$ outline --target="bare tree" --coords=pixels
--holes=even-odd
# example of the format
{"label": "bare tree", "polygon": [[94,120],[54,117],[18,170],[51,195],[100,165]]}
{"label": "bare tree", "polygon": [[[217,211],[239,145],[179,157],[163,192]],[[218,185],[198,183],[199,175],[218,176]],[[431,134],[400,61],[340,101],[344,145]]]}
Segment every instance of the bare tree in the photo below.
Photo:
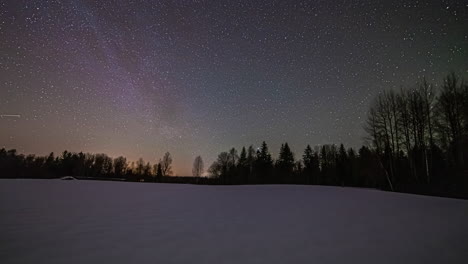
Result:
{"label": "bare tree", "polygon": [[419,91],[420,97],[423,103],[422,110],[424,119],[424,127],[426,131],[423,134],[423,157],[425,168],[426,181],[429,183],[430,181],[433,162],[434,136],[434,112],[433,110],[435,102],[435,95],[433,90],[433,86],[427,82],[424,77],[422,84],[421,82],[419,86]]}
{"label": "bare tree", "polygon": [[398,102],[396,94],[392,91],[388,91],[378,96],[370,110],[368,117],[366,130],[369,134],[380,160],[381,166],[385,171],[388,183],[391,190],[393,190],[393,183],[395,176],[395,154],[399,148],[400,133],[398,133],[399,127],[399,119],[400,115],[398,109]]}
{"label": "bare tree", "polygon": [[199,177],[203,174],[204,170],[204,164],[202,159],[201,156],[197,156],[194,161],[192,172],[193,176],[198,177]]}
{"label": "bare tree", "polygon": [[438,98],[438,110],[440,114],[438,119],[440,133],[445,142],[446,148],[451,150],[455,164],[457,167],[463,164],[463,150],[460,148],[463,134],[463,115],[462,117],[463,109],[463,84],[455,74],[451,72],[444,80],[441,92]]}
{"label": "bare tree", "polygon": [[172,162],[172,158],[170,153],[168,152],[166,152],[163,158],[160,162],[162,171],[162,175],[164,176],[168,176],[172,175],[172,168],[171,166]]}

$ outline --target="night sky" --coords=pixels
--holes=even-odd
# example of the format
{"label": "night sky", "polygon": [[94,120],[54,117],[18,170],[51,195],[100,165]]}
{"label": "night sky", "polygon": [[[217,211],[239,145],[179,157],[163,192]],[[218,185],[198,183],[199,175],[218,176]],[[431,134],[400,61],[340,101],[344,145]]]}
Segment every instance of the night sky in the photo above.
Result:
{"label": "night sky", "polygon": [[175,175],[189,175],[194,157],[201,154],[207,168],[219,152],[252,144],[257,147],[265,139],[275,158],[281,143],[288,142],[299,159],[306,144],[344,143],[355,148],[363,143],[365,135],[363,127],[369,106],[375,96],[384,89],[410,87],[424,76],[431,82],[439,83],[450,70],[468,78],[468,1],[238,1],[230,0],[202,1],[36,0],[1,0],[0,5],[0,113],[21,116],[0,118],[0,147],[14,148],[23,153],[47,154],[52,151],[60,154],[63,150],[105,153],[113,157],[124,155],[130,160],[141,158],[154,164],[167,150],[173,155]]}

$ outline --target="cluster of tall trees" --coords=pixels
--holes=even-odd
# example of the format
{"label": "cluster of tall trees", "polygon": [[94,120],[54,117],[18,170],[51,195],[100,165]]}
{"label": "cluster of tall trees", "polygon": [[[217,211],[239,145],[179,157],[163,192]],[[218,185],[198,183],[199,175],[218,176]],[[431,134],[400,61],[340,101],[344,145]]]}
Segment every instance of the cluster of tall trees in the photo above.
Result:
{"label": "cluster of tall trees", "polygon": [[346,149],[342,143],[339,147],[335,145],[317,146],[313,148],[309,145],[305,148],[300,159],[297,161],[287,142],[281,145],[277,160],[273,159],[266,142],[263,142],[257,150],[252,145],[247,148],[243,147],[240,153],[234,148],[219,154],[217,159],[210,167],[208,171],[211,176],[219,179],[220,184],[315,184],[345,186],[362,186],[378,188],[386,188],[385,178],[382,170],[377,165],[377,157],[372,150],[364,146],[359,149],[358,153],[352,148]]}
{"label": "cluster of tall trees", "polygon": [[204,164],[200,155],[195,158],[192,171],[193,177],[172,177],[172,157],[168,152],[154,166],[140,158],[137,162],[128,162],[125,157],[111,158],[104,154],[92,154],[64,152],[57,157],[52,153],[45,157],[20,155],[14,150],[0,149],[0,176],[18,178],[27,177],[48,178],[68,175],[104,179],[117,178],[135,181],[180,182],[215,184],[314,184],[368,187],[400,191],[429,193],[443,195],[468,197],[468,86],[453,73],[445,77],[442,84],[438,88],[424,80],[410,89],[388,90],[378,96],[370,108],[365,129],[368,134],[368,143],[357,151],[342,144],[338,146],[332,144],[313,147],[307,145],[299,157],[295,156],[287,142],[281,145],[278,157],[274,160],[265,141],[259,148],[249,147],[242,147],[240,153],[234,148],[220,154],[207,171],[209,177],[204,177]]}
{"label": "cluster of tall trees", "polygon": [[466,180],[466,171],[468,167],[468,86],[453,73],[444,78],[442,85],[439,89],[424,80],[411,89],[402,89],[398,91],[390,90],[383,93],[376,99],[370,110],[366,129],[374,151],[383,167],[389,184],[398,190],[398,185],[421,184],[430,185],[433,181],[435,185],[451,182],[459,184],[464,184]]}

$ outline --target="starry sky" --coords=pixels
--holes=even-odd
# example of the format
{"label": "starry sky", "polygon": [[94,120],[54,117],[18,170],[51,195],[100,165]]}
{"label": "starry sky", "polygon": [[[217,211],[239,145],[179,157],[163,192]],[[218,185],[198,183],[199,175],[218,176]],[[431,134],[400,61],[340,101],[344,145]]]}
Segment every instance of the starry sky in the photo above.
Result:
{"label": "starry sky", "polygon": [[357,147],[363,144],[365,135],[363,128],[368,108],[374,97],[384,89],[410,87],[423,77],[437,84],[449,70],[468,78],[468,1],[335,1],[325,0],[307,1],[169,0],[165,1],[93,0],[1,0],[0,5],[0,113],[21,116],[0,118],[0,147],[14,148],[23,153],[47,154],[52,151],[60,154],[63,150],[105,153],[114,157],[123,155],[132,161],[140,157],[154,164],[167,151],[172,152],[175,175],[189,175],[194,157],[201,154],[207,168],[219,152],[252,144],[258,147],[264,139],[276,158],[281,143],[288,142],[298,158],[307,144],[344,143],[348,146]]}

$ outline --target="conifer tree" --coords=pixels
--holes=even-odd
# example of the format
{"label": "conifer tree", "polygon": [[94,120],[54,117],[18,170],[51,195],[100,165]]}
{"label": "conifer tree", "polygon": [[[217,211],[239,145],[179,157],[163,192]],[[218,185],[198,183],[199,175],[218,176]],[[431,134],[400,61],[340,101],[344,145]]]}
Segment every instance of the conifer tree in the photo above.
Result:
{"label": "conifer tree", "polygon": [[279,157],[277,161],[277,172],[279,175],[278,179],[280,182],[284,180],[289,183],[291,183],[295,180],[291,179],[293,171],[295,165],[294,156],[289,147],[288,143],[284,143],[286,144],[282,144],[280,150]]}
{"label": "conifer tree", "polygon": [[271,182],[271,178],[270,180],[269,177],[271,174],[272,169],[273,165],[273,161],[269,152],[268,147],[265,141],[264,140],[260,148],[257,152],[257,157],[255,163],[255,169],[260,181],[263,182]]}

